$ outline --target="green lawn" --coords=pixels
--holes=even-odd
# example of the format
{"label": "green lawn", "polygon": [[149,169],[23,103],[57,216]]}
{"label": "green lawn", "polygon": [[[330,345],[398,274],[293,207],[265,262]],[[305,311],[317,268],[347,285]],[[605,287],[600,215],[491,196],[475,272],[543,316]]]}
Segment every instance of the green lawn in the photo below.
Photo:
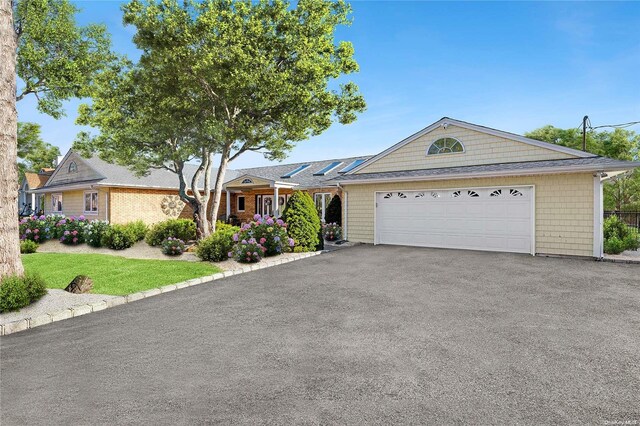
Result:
{"label": "green lawn", "polygon": [[117,256],[96,254],[42,253],[22,255],[22,260],[26,271],[40,274],[47,282],[49,288],[65,288],[76,275],[87,275],[94,281],[93,293],[115,295],[124,295],[154,288],[220,272],[221,270],[209,263],[180,261],[130,259]]}

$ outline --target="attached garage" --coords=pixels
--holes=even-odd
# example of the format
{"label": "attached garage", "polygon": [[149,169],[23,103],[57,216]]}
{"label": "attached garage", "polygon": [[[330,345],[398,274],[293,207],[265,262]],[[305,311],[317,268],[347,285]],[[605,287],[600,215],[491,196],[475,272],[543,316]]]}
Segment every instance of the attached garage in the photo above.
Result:
{"label": "attached garage", "polygon": [[603,181],[640,166],[640,163],[616,160],[445,117],[368,160],[352,170],[333,180],[343,189],[343,232],[347,239],[353,242],[538,254],[602,257]]}
{"label": "attached garage", "polygon": [[428,189],[421,191],[385,191],[376,193],[376,215],[375,238],[377,244],[385,244],[479,250],[526,253],[535,254],[534,233],[533,187],[504,187],[447,189]]}

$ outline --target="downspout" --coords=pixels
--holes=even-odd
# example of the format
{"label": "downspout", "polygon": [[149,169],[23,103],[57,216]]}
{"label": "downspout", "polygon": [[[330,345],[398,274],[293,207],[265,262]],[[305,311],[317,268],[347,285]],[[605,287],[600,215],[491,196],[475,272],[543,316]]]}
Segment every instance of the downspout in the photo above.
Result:
{"label": "downspout", "polygon": [[603,187],[602,183],[607,174],[602,172],[598,172],[593,175],[594,182],[593,180],[594,211],[593,222],[594,226],[593,231],[594,232],[593,237],[594,242],[593,245],[593,257],[600,261],[604,256],[603,247],[604,242],[603,233],[603,223],[604,219],[603,202]]}
{"label": "downspout", "polygon": [[343,240],[348,240],[347,228],[348,220],[348,195],[345,188],[341,186],[339,182],[337,184],[338,187],[341,191],[343,195],[344,205],[343,224],[342,228],[343,234]]}
{"label": "downspout", "polygon": [[110,218],[109,205],[109,201],[110,191],[106,191],[105,194],[105,220],[110,223],[111,223]]}

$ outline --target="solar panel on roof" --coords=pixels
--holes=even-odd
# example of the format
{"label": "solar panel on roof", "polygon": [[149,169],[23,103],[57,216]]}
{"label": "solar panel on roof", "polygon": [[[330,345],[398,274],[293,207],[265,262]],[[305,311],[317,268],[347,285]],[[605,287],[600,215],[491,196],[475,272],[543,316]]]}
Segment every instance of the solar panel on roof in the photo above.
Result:
{"label": "solar panel on roof", "polygon": [[344,163],[340,161],[335,161],[318,171],[313,174],[315,176],[321,176],[325,175],[340,165]]}
{"label": "solar panel on roof", "polygon": [[283,178],[290,178],[299,173],[308,167],[309,167],[309,164],[305,164],[298,167],[282,176],[280,177]]}
{"label": "solar panel on roof", "polygon": [[363,159],[357,159],[341,170],[340,169],[339,173],[346,173],[365,162],[365,160]]}

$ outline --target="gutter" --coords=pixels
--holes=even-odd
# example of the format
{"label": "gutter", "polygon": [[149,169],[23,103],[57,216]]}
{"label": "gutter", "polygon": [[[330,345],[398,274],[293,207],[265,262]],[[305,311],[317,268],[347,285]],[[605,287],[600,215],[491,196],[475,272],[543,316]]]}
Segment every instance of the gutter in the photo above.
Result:
{"label": "gutter", "polygon": [[[442,175],[420,176],[407,176],[387,177],[367,179],[360,179],[338,180],[335,182],[339,185],[375,183],[412,181],[430,181],[477,178],[486,177],[494,177],[525,176],[545,174],[561,174],[586,172],[592,172],[619,171],[621,167],[601,167],[597,168],[589,167],[576,167],[570,168],[566,167],[564,168],[556,168],[551,170],[547,168],[521,170],[515,171],[511,170],[507,171],[493,171],[469,173],[462,173]],[[640,167],[640,163],[632,163],[630,169]]]}

